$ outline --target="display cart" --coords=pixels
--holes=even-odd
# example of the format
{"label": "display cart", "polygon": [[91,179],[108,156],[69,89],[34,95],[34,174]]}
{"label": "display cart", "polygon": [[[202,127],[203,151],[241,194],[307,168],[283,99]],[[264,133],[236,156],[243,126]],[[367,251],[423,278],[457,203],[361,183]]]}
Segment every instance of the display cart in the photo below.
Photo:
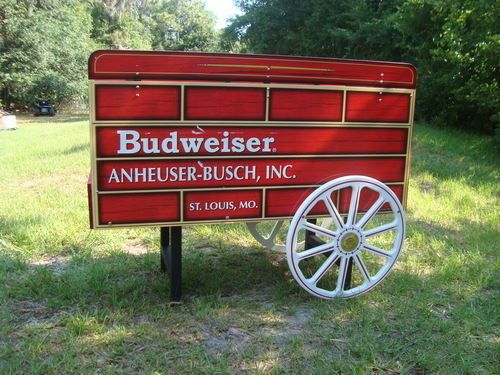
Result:
{"label": "display cart", "polygon": [[91,228],[161,226],[161,266],[170,276],[172,301],[181,299],[182,225],[246,221],[251,234],[266,248],[286,252],[291,273],[300,286],[313,295],[323,298],[352,297],[368,291],[378,284],[393,267],[402,249],[405,235],[404,208],[407,200],[412,127],[415,102],[416,71],[410,64],[306,57],[176,52],[97,51],[89,58],[91,154],[91,173],[88,186]]}

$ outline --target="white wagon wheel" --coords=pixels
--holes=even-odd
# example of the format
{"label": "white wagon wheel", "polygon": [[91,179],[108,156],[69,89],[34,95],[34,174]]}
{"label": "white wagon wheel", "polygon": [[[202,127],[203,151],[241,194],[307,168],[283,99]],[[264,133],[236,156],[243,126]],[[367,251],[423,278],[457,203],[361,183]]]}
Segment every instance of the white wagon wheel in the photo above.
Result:
{"label": "white wagon wheel", "polygon": [[[337,297],[353,297],[369,291],[384,279],[395,263],[402,249],[405,233],[405,221],[402,206],[393,191],[381,182],[365,176],[346,176],[331,181],[321,186],[305,199],[297,211],[290,225],[286,243],[288,264],[294,278],[306,291],[320,298],[331,299]],[[311,210],[319,204],[325,206],[334,223],[331,228],[326,229],[310,223],[306,219]],[[324,244],[305,250],[300,245],[303,234],[307,229],[323,239]],[[339,213],[338,200],[332,198],[345,193],[348,199],[346,203],[347,217],[345,222]],[[357,284],[350,286],[345,285],[350,261],[353,265],[351,271],[357,275]],[[371,196],[370,204],[363,213],[358,212],[362,194]],[[373,245],[373,241],[386,241],[384,246]],[[326,259],[323,254],[330,253]],[[350,191],[350,200],[346,193]],[[382,207],[385,213],[380,213]]]}
{"label": "white wagon wheel", "polygon": [[[286,245],[280,239],[280,232],[285,229],[286,225],[284,220],[276,220],[278,221],[260,222],[246,222],[247,228],[254,238],[257,241],[268,250],[277,251],[277,252],[286,253]],[[332,222],[330,218],[320,219],[319,225],[326,228],[330,226]],[[304,241],[300,241],[298,248],[303,249],[304,245]]]}

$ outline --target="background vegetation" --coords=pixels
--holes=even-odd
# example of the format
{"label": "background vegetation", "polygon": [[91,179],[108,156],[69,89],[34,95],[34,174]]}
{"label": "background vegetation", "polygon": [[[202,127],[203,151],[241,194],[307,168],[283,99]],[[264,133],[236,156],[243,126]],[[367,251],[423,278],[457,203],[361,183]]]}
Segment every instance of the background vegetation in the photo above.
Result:
{"label": "background vegetation", "polygon": [[76,100],[85,100],[87,93],[87,59],[91,52],[97,49],[192,50],[212,51],[218,40],[215,29],[214,15],[207,11],[203,0],[169,0],[165,1],[145,0],[128,1],[120,0],[0,0],[0,106],[22,108],[32,106],[37,99],[50,97],[58,104],[68,104]]}
{"label": "background vegetation", "polygon": [[419,71],[417,110],[417,118],[440,125],[460,127],[493,133],[500,123],[499,61],[500,57],[500,0],[309,0],[235,0],[242,11],[222,33],[215,29],[214,15],[209,12],[202,0],[0,0],[0,106],[21,108],[32,105],[37,98],[50,97],[59,104],[86,99],[86,60],[91,51],[101,48],[219,51],[292,54],[346,58],[375,59],[411,62]]}
{"label": "background vegetation", "polygon": [[500,54],[500,0],[456,0],[452,1],[430,0],[315,0],[308,1],[294,0],[237,0],[238,4],[244,13],[236,18],[225,33],[226,42],[237,41],[245,50],[257,52],[400,61],[413,63],[418,69],[417,114],[418,118],[443,125],[470,128],[491,132],[498,126],[500,119],[500,95],[498,82]]}

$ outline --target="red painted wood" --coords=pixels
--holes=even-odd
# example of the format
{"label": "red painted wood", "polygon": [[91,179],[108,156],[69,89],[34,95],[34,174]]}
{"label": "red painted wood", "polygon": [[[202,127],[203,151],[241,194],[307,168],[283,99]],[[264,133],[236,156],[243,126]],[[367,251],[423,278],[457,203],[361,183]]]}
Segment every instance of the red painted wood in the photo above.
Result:
{"label": "red painted wood", "polygon": [[[98,174],[99,190],[178,189],[211,187],[217,189],[224,187],[279,186],[310,185],[320,184],[342,176],[355,174],[369,176],[384,182],[399,182],[404,181],[405,157],[339,157],[337,158],[288,158],[272,160],[260,159],[212,160],[188,160],[172,161],[168,160],[122,161],[98,161]],[[266,167],[270,165],[287,173],[280,177],[273,175],[266,176]],[[129,176],[122,179],[122,168]],[[112,179],[114,167],[118,180]],[[233,179],[227,168],[232,168]]]}
{"label": "red painted wood", "polygon": [[91,175],[88,176],[87,187],[87,194],[89,210],[89,225],[90,229],[94,229],[95,228],[93,220],[93,213],[92,194],[92,180]]}
{"label": "red painted wood", "polygon": [[383,93],[361,92],[348,92],[346,106],[346,121],[359,122],[385,122],[406,123],[409,121],[410,99],[410,94]]}
{"label": "red painted wood", "polygon": [[257,218],[261,217],[262,203],[262,190],[236,190],[238,191],[188,192],[184,193],[184,221],[191,221],[214,220],[226,220],[246,218]]}
{"label": "red painted wood", "polygon": [[96,51],[89,57],[89,79],[146,79],[244,81],[311,83],[359,85],[366,86],[414,88],[416,80],[416,69],[409,64],[386,62],[291,56],[228,54],[158,51]]}
{"label": "red painted wood", "polygon": [[251,121],[249,120],[262,121],[265,119],[265,97],[266,93],[265,89],[253,88],[215,87],[185,87],[185,120],[240,120]]}
{"label": "red painted wood", "polygon": [[[229,142],[238,137],[247,140],[251,138],[274,138],[273,142],[269,144],[270,152],[259,151],[254,153],[249,151],[220,153],[226,155],[291,155],[366,154],[402,154],[406,153],[408,129],[394,128],[375,129],[371,128],[340,128],[310,127],[285,128],[281,127],[158,127],[137,126],[133,127],[119,126],[96,128],[97,150],[97,157],[156,156],[163,156],[180,157],[193,154],[186,153],[182,146],[181,138],[200,138],[204,141],[208,138],[228,138]],[[125,140],[125,135],[119,131],[138,131],[141,141],[137,141],[142,145],[143,139],[147,138],[147,143],[150,147],[157,141],[160,152],[156,154],[145,153],[143,147],[135,154],[119,154],[120,142],[120,133]],[[162,141],[171,137],[175,131],[179,148],[179,153],[165,153],[161,148]],[[197,155],[212,155],[205,148],[201,147]],[[227,132],[227,137],[223,134]]]}
{"label": "red painted wood", "polygon": [[[316,188],[290,188],[288,189],[268,189],[266,192],[266,206],[265,213],[266,217],[292,217],[300,205]],[[329,213],[323,202],[320,203],[313,207],[310,213],[313,215],[324,215]],[[333,202],[337,202],[336,193],[332,195]]]}
{"label": "red painted wood", "polygon": [[99,202],[99,224],[106,225],[110,222],[114,224],[148,223],[163,222],[173,222],[180,221],[180,217],[179,204],[180,204],[179,193],[137,193],[125,194],[107,194],[98,196]]}
{"label": "red painted wood", "polygon": [[95,91],[96,120],[180,120],[180,88],[173,86],[158,86],[124,85],[120,86],[108,85],[97,85]]}
{"label": "red painted wood", "polygon": [[[366,212],[376,201],[379,197],[377,193],[372,190],[367,189],[363,189],[361,192],[359,205],[358,212]],[[340,194],[340,213],[347,213],[349,209],[350,203],[351,193],[351,189],[343,189],[339,192]],[[403,185],[389,185],[389,187],[396,195],[402,203],[404,189]],[[381,211],[386,211],[390,209],[390,205],[386,204],[381,208]]]}
{"label": "red painted wood", "polygon": [[270,120],[275,121],[341,121],[342,117],[343,92],[339,91],[311,90],[285,89],[272,89],[270,93]]}

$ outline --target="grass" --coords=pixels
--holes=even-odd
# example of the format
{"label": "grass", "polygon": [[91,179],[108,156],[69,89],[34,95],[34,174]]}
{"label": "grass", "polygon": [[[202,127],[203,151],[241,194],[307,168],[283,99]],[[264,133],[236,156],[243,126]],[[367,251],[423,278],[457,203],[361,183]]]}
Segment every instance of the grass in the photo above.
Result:
{"label": "grass", "polygon": [[389,277],[369,294],[350,300],[323,301],[309,296],[291,278],[283,255],[264,251],[251,237],[244,225],[195,226],[184,229],[184,303],[180,306],[168,305],[168,284],[159,269],[159,229],[153,228],[90,231],[87,222],[86,179],[89,169],[88,124],[84,117],[59,115],[54,120],[22,118],[19,130],[0,132],[0,373],[58,374],[63,373],[301,373],[394,373],[417,374],[496,373],[500,357],[499,322],[499,146],[490,138],[417,124],[413,142],[413,167],[407,216],[408,234],[403,255]]}

